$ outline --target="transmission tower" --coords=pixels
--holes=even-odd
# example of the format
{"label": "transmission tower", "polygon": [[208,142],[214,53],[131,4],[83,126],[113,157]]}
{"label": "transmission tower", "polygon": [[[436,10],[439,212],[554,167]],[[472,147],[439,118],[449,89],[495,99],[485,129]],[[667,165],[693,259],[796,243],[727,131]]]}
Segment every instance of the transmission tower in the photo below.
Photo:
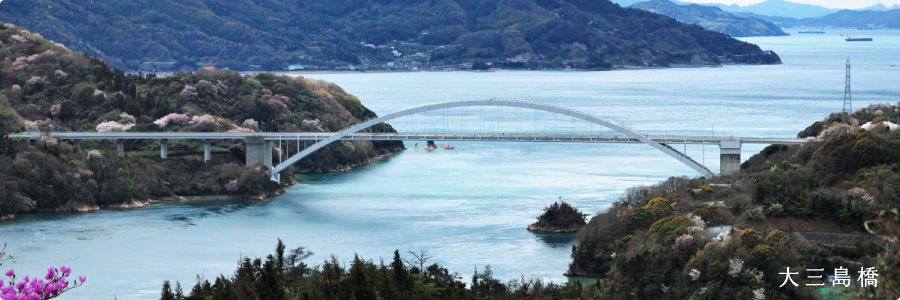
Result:
{"label": "transmission tower", "polygon": [[851,83],[851,73],[850,75],[851,68],[850,61],[848,57],[846,64],[846,69],[845,90],[844,97],[842,115],[842,123],[852,126],[851,122],[852,106]]}

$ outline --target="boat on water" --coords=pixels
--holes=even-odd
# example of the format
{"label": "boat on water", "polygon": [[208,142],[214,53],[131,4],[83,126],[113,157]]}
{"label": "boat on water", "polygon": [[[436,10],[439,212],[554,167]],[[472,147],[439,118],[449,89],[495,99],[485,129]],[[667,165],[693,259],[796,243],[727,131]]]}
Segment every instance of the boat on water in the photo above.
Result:
{"label": "boat on water", "polygon": [[845,41],[873,41],[873,38],[869,37],[861,37],[861,36],[854,38],[853,37],[848,35]]}

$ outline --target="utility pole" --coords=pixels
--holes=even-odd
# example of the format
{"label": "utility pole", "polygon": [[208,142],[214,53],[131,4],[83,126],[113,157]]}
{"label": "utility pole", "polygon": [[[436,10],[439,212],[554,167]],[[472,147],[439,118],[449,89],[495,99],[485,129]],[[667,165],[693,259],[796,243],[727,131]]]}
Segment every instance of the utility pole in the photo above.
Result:
{"label": "utility pole", "polygon": [[842,123],[852,126],[851,122],[852,106],[851,81],[851,77],[850,70],[851,72],[851,67],[849,58],[848,57],[846,64],[845,90],[844,95],[843,108],[841,116],[842,118]]}

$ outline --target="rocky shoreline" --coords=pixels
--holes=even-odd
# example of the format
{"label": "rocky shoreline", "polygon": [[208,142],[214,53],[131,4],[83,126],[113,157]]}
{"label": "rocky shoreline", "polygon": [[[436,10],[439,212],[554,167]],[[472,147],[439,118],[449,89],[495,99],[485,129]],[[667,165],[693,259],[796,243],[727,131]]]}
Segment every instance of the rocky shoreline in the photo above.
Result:
{"label": "rocky shoreline", "polygon": [[536,223],[527,226],[527,230],[532,232],[539,233],[576,233],[581,228],[576,226],[570,227],[559,227],[541,226]]}

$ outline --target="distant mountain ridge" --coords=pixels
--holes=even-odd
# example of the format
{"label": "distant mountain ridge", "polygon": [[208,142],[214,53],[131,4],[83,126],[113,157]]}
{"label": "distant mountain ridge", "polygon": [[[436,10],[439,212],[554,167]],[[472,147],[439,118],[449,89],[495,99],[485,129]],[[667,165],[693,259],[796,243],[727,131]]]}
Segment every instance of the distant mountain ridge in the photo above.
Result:
{"label": "distant mountain ridge", "polygon": [[836,27],[867,28],[865,27],[890,28],[900,28],[900,9],[883,11],[876,11],[868,10],[864,11],[844,10],[819,18],[803,19],[795,21],[796,26],[802,26],[823,27],[827,26]]}
{"label": "distant mountain ridge", "polygon": [[195,69],[206,65],[242,70],[270,70],[324,68],[397,69],[403,70],[452,67],[482,62],[532,68],[610,69],[619,66],[667,66],[671,64],[776,63],[781,60],[756,46],[692,25],[682,24],[670,18],[638,10],[622,8],[606,0],[428,0],[202,0],[180,1],[162,0],[102,1],[46,0],[5,0],[0,5],[0,19],[25,26],[73,49],[101,57],[115,66],[131,70]]}
{"label": "distant mountain ridge", "polygon": [[[793,27],[802,26],[817,27],[882,28],[900,28],[900,2],[889,7],[880,3],[872,6],[853,10],[845,9],[834,9],[808,4],[800,4],[782,0],[768,0],[761,3],[742,7],[735,4],[728,5],[713,3],[694,4],[696,5],[717,7],[725,11],[741,17],[758,19],[784,27]],[[621,5],[632,5],[642,0],[614,0]],[[692,4],[675,0],[673,3],[687,6]]]}
{"label": "distant mountain ridge", "polygon": [[886,11],[896,9],[900,9],[900,3],[894,4],[889,7],[881,3],[872,6],[859,9],[855,9],[858,11],[867,11],[865,10],[874,11]]}
{"label": "distant mountain ridge", "polygon": [[784,17],[799,18],[797,19],[821,17],[839,11],[839,9],[833,9],[815,5],[795,3],[783,0],[767,0],[763,2],[746,6],[715,4],[710,5],[719,7],[728,12],[750,12],[767,16]]}
{"label": "distant mountain ridge", "polygon": [[747,18],[735,15],[724,11],[717,7],[698,5],[699,4],[680,5],[667,0],[650,0],[650,1],[635,3],[629,7],[651,11],[662,14],[683,22],[695,24],[699,25],[707,29],[727,34],[736,37],[761,36],[784,36],[788,34],[781,30],[778,26],[768,22],[754,18]]}
{"label": "distant mountain ridge", "polygon": [[843,10],[822,17],[801,19],[782,17],[773,17],[760,15],[752,13],[735,13],[737,15],[756,18],[777,24],[783,27],[823,27],[846,28],[868,28],[875,29],[879,28],[892,29],[896,29],[900,28],[900,9],[883,11],[867,10],[862,11],[854,10]]}

